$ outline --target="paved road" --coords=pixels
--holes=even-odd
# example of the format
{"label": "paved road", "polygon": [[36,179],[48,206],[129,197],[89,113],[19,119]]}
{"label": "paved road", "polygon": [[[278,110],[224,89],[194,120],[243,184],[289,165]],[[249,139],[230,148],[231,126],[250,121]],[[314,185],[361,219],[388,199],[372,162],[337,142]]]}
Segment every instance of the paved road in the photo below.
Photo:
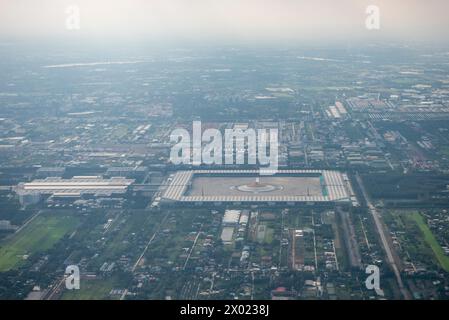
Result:
{"label": "paved road", "polygon": [[42,212],[42,210],[40,210],[30,218],[20,227],[13,233],[16,234],[20,232],[22,230],[28,225],[29,225],[31,221],[32,221],[39,216]]}
{"label": "paved road", "polygon": [[381,222],[380,217],[375,207],[372,203],[366,190],[362,180],[357,173],[356,178],[366,202],[367,205],[375,223],[377,230],[381,240],[382,245],[386,254],[387,260],[391,266],[395,275],[397,283],[402,294],[405,300],[410,300],[410,295],[403,283],[400,273],[399,269],[396,263],[392,252],[393,248],[391,248],[386,236],[383,224]]}

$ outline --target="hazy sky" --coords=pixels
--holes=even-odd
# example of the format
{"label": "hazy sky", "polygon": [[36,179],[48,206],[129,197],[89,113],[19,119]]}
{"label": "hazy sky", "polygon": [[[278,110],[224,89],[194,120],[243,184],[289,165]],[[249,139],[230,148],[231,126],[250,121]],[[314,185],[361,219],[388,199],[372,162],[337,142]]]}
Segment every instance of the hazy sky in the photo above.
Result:
{"label": "hazy sky", "polygon": [[[380,38],[392,39],[446,41],[449,37],[449,0],[443,0],[0,0],[0,36],[13,37],[30,37],[38,39],[42,37],[72,35],[92,37],[146,37],[150,39],[182,39],[186,40],[221,39],[249,40],[298,39],[328,40],[337,38],[360,39]],[[380,9],[380,31],[369,31],[365,28],[366,10],[367,5],[377,5]],[[67,15],[66,10],[69,5],[77,5],[80,10],[80,30],[70,30],[66,28]]]}

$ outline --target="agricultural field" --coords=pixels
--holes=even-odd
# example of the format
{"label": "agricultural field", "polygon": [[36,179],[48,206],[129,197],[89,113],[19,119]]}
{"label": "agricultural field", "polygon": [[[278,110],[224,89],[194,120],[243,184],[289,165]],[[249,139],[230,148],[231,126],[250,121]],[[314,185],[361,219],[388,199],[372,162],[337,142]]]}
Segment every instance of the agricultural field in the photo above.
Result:
{"label": "agricultural field", "polygon": [[113,278],[107,279],[99,279],[85,280],[81,279],[80,286],[80,290],[65,290],[61,298],[63,300],[89,300],[112,299],[119,299],[121,295],[110,295],[112,290],[117,289],[116,285],[118,284],[117,279]]}
{"label": "agricultural field", "polygon": [[444,252],[441,246],[428,226],[422,215],[415,211],[411,216],[411,217],[416,223],[423,234],[426,242],[432,249],[433,252],[441,266],[445,271],[449,272],[449,258]]}
{"label": "agricultural field", "polygon": [[396,246],[403,262],[405,270],[411,272],[417,272],[435,268],[439,268],[449,271],[449,257],[444,252],[425,220],[422,214],[416,211],[389,211],[384,215],[385,221],[391,231],[394,245]]}
{"label": "agricultural field", "polygon": [[57,213],[43,213],[33,219],[23,228],[9,238],[4,240],[0,245],[0,271],[2,272],[16,268],[24,262],[28,256],[38,252],[42,252],[49,249],[63,237],[75,230],[78,224],[78,220],[75,216],[68,214],[61,214]]}

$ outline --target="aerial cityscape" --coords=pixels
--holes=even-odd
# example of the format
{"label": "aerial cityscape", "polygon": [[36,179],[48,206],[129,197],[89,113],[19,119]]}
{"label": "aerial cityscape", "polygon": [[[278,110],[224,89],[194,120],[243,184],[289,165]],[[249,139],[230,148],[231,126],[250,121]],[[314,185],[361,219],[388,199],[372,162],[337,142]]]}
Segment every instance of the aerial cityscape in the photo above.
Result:
{"label": "aerial cityscape", "polygon": [[[295,42],[275,45],[213,44],[168,44],[155,47],[150,43],[133,44],[95,43],[88,48],[71,39],[53,43],[37,39],[16,42],[6,37],[0,43],[0,299],[30,300],[444,300],[449,299],[449,50],[447,43],[390,41]],[[367,14],[362,10],[361,19],[362,28]]]}

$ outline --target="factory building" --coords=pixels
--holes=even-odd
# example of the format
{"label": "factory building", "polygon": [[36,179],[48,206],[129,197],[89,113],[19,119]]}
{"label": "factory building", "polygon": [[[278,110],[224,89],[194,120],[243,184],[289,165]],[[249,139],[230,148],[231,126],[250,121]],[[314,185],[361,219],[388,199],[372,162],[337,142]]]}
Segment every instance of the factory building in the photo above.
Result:
{"label": "factory building", "polygon": [[19,200],[23,205],[38,203],[42,197],[80,198],[84,196],[97,197],[107,197],[121,195],[123,196],[127,191],[129,186],[135,181],[121,177],[115,177],[108,179],[96,176],[74,176],[73,178],[67,179],[63,179],[59,177],[48,177],[44,179],[38,179],[31,182],[21,183],[16,187],[16,191],[19,196]]}

